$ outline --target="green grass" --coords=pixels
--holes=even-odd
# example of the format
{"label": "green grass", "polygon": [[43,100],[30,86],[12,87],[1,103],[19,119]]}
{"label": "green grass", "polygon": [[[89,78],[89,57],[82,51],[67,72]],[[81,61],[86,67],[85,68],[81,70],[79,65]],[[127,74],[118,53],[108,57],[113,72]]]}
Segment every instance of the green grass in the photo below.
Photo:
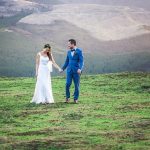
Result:
{"label": "green grass", "polygon": [[[52,78],[53,87],[53,91],[55,99],[55,104],[41,105],[30,104],[30,101],[33,95],[35,84],[35,78],[14,78],[0,77],[0,126],[1,124],[0,133],[0,149],[16,149],[20,150],[25,149],[40,149],[45,150],[49,149],[56,150],[70,149],[107,150],[148,150],[150,147],[150,83],[150,73],[138,73],[122,73],[114,74],[92,75],[83,75],[81,78],[81,90],[80,99],[78,104],[74,104],[72,99],[70,104],[64,104],[65,96],[64,98],[65,77],[58,77]],[[71,90],[73,93],[73,85]]]}

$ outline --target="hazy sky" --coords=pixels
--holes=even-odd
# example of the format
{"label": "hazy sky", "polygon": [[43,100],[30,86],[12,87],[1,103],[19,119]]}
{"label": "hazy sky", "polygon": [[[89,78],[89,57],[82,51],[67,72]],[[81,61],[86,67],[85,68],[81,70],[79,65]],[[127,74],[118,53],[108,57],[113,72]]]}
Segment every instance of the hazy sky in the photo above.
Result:
{"label": "hazy sky", "polygon": [[65,3],[96,3],[100,4],[115,5],[124,5],[133,6],[145,8],[145,9],[150,10],[150,0],[81,0],[83,1],[79,0],[60,0],[63,1]]}

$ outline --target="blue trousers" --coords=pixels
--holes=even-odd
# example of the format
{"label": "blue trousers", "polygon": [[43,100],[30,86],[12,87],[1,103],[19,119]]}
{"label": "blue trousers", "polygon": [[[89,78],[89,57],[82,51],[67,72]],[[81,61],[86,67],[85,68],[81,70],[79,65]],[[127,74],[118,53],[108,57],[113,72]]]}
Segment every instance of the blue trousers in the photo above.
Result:
{"label": "blue trousers", "polygon": [[75,88],[74,93],[74,100],[78,100],[79,96],[79,92],[80,80],[80,75],[78,73],[74,73],[72,70],[69,72],[67,72],[66,87],[66,97],[67,99],[70,98],[70,87],[72,83],[72,79],[73,80]]}

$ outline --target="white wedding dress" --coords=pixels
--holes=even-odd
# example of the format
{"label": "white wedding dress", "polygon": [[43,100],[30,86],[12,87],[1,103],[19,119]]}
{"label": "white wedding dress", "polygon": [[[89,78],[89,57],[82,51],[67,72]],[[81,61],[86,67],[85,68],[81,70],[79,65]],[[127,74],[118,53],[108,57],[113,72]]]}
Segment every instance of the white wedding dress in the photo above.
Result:
{"label": "white wedding dress", "polygon": [[37,80],[35,88],[34,95],[31,102],[32,103],[40,104],[40,103],[44,104],[45,103],[54,103],[54,100],[52,91],[51,76],[50,72],[52,72],[52,61],[49,60],[48,56],[46,57],[41,55],[41,53],[39,53],[40,57],[40,61],[39,64]]}

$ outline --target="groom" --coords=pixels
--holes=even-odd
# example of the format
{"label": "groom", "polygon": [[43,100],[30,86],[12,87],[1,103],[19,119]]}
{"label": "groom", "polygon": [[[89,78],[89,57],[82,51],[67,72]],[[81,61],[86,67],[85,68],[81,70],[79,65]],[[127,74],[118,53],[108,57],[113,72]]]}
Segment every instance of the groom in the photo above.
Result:
{"label": "groom", "polygon": [[67,71],[66,86],[66,103],[69,103],[70,99],[70,87],[72,83],[72,79],[73,81],[75,86],[74,97],[74,103],[77,103],[78,102],[79,94],[80,77],[80,75],[81,75],[84,63],[83,59],[82,50],[77,47],[76,46],[76,40],[72,39],[71,38],[68,42],[68,46],[69,50],[68,49],[66,60],[63,67],[62,66],[62,71],[64,71],[67,67]]}

